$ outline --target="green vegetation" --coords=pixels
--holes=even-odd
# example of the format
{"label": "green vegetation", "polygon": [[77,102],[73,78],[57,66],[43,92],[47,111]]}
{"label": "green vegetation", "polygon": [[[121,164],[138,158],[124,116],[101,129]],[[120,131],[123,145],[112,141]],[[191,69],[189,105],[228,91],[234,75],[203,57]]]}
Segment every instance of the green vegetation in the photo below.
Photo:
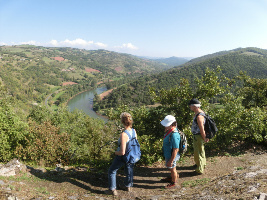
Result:
{"label": "green vegetation", "polygon": [[184,181],[182,185],[184,187],[193,187],[201,185],[204,185],[210,182],[210,179],[208,178],[205,178],[196,180],[188,181]]}
{"label": "green vegetation", "polygon": [[[148,109],[144,107],[136,108],[125,106],[121,106],[116,109],[111,108],[107,113],[110,119],[114,120],[119,118],[119,113],[126,110],[134,115],[135,127],[140,135],[141,145],[144,149],[141,149],[147,154],[143,156],[143,162],[150,164],[159,159],[160,149],[158,148],[162,139],[163,129],[159,122],[168,114],[172,114],[176,117],[178,124],[178,128],[182,130],[187,136],[189,143],[192,143],[192,137],[190,125],[192,121],[193,114],[188,107],[188,101],[194,97],[199,97],[204,111],[205,111],[214,118],[217,124],[219,131],[215,138],[213,138],[211,142],[207,143],[207,149],[217,150],[222,149],[230,149],[235,142],[244,141],[250,143],[266,143],[267,139],[266,130],[267,129],[266,122],[267,117],[266,110],[266,105],[259,102],[266,102],[267,95],[266,94],[267,88],[265,85],[265,95],[255,95],[255,97],[262,97],[259,101],[249,95],[249,98],[253,100],[255,106],[248,107],[246,103],[247,96],[243,90],[248,90],[246,82],[252,82],[256,83],[260,80],[246,77],[237,78],[243,81],[246,87],[239,88],[236,96],[231,92],[231,88],[228,83],[232,83],[234,81],[223,77],[220,71],[215,72],[207,69],[205,74],[202,78],[196,79],[193,88],[185,78],[181,82],[177,87],[168,90],[163,89],[159,92],[151,90],[151,95],[154,101],[161,105],[157,107]],[[222,95],[221,102],[221,106],[214,106],[208,102],[218,95]],[[255,94],[263,92],[260,90],[254,90]]]}
{"label": "green vegetation", "polygon": [[[222,66],[218,68],[207,68],[208,61],[203,61],[203,69],[198,66],[185,66],[179,70],[175,69],[163,73],[140,77],[140,73],[132,73],[137,67],[144,66],[141,74],[156,72],[158,70],[151,70],[152,64],[147,61],[127,55],[102,50],[96,51],[89,51],[66,48],[49,48],[29,46],[20,46],[18,47],[1,47],[0,73],[1,77],[0,94],[0,141],[1,145],[0,154],[0,161],[5,162],[17,157],[28,163],[46,166],[53,166],[57,163],[87,165],[93,168],[102,168],[108,166],[113,156],[119,134],[122,129],[120,125],[119,116],[121,112],[126,111],[130,112],[134,119],[134,127],[137,131],[142,150],[142,158],[139,164],[149,165],[162,159],[162,152],[161,152],[163,129],[159,122],[168,114],[174,114],[177,120],[178,126],[187,136],[190,145],[192,141],[190,126],[193,114],[188,107],[189,100],[194,97],[199,98],[205,111],[214,118],[218,126],[219,132],[207,145],[207,149],[231,149],[234,143],[243,142],[265,144],[267,139],[266,130],[266,115],[267,89],[265,55],[261,51],[249,49],[253,54],[243,50],[234,51],[229,55],[225,53],[219,56],[225,58],[239,55],[239,62],[245,62],[247,55],[252,62],[248,62],[249,68],[255,69],[252,74],[239,74],[239,68],[233,72],[234,76]],[[106,114],[110,119],[108,123],[92,118],[77,110],[70,112],[63,104],[72,96],[80,92],[97,86],[97,82],[107,79],[114,80],[106,83],[109,88],[118,87],[117,91],[110,95],[111,100],[97,101],[96,105],[100,108],[105,108]],[[45,97],[54,92],[48,105],[57,105],[56,110],[44,105]],[[88,77],[84,67],[90,67],[98,70],[103,73],[92,73]],[[75,72],[71,71],[67,72],[61,71],[67,67],[76,66]],[[62,82],[73,82],[78,84],[61,87]],[[48,60],[52,57],[63,57],[65,61]],[[148,107],[147,105],[157,103],[158,107]],[[120,73],[114,69],[118,66],[122,67]],[[254,60],[256,65],[252,67]],[[241,69],[249,69],[245,67]]]}
{"label": "green vegetation", "polygon": [[[49,105],[58,105],[66,103],[69,98],[80,92],[93,89],[100,83],[105,83],[112,82],[121,84],[125,79],[130,80],[145,74],[159,72],[165,69],[165,65],[126,54],[121,54],[103,50],[91,51],[69,48],[49,48],[26,45],[20,46],[4,46],[0,47],[0,81],[6,86],[10,96],[16,98],[16,103],[23,104],[24,112],[27,113],[33,103],[42,104],[47,96],[55,91],[54,87],[65,91],[61,93],[54,99],[48,101]],[[76,84],[63,86],[68,82]]]}
{"label": "green vegetation", "polygon": [[[253,79],[255,78],[266,79],[267,75],[267,50],[263,50],[255,48],[245,48],[243,49],[238,49],[230,51],[221,52],[198,58],[172,69],[156,74],[143,76],[133,81],[130,81],[125,85],[119,87],[111,84],[110,82],[110,87],[118,87],[113,92],[102,101],[98,103],[98,108],[102,109],[114,107],[125,104],[128,105],[130,101],[131,106],[136,106],[152,104],[152,98],[149,94],[149,88],[152,87],[157,91],[174,87],[180,84],[182,78],[187,79],[193,88],[195,85],[195,79],[204,76],[207,68],[215,70],[219,67],[223,76],[232,79],[240,74],[240,72],[246,72],[246,75]],[[237,87],[242,87],[241,83],[237,81],[232,90],[233,92]],[[219,102],[219,98],[217,96],[213,101],[213,103]]]}

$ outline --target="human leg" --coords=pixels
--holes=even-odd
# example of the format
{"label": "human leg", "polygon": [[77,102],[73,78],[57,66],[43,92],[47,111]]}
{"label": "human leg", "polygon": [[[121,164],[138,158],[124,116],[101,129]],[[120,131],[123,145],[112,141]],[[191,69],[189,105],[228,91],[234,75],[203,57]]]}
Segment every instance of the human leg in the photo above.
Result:
{"label": "human leg", "polygon": [[[167,167],[170,170],[171,174],[171,179],[170,183],[164,188],[170,189],[175,188],[177,188],[178,176],[179,178],[176,168],[176,162],[180,159],[180,155],[178,154],[177,154],[171,166],[172,167]],[[167,161],[166,159],[166,166],[167,166],[168,159]]]}
{"label": "human leg", "polygon": [[197,135],[193,135],[193,144],[194,156],[194,160],[197,168],[198,165],[199,167],[199,151],[198,144]]}
{"label": "human leg", "polygon": [[196,172],[199,173],[203,173],[206,165],[206,161],[204,145],[204,141],[201,135],[194,135],[193,138],[194,157],[194,160],[197,166],[196,168]]}
{"label": "human leg", "polygon": [[176,167],[168,169],[171,171],[172,182],[176,183],[177,181],[177,172]]}
{"label": "human leg", "polygon": [[126,163],[125,166],[124,170],[125,174],[126,178],[125,176],[124,185],[127,187],[133,187],[133,176],[134,164]]}
{"label": "human leg", "polygon": [[168,189],[175,189],[179,187],[178,184],[178,174],[176,169],[176,165],[175,167],[171,168],[168,169],[171,171],[171,180],[169,184],[164,188]]}
{"label": "human leg", "polygon": [[121,156],[116,156],[114,160],[113,161],[113,162],[108,171],[108,178],[109,190],[113,190],[112,191],[116,189],[116,176],[118,169],[124,165],[125,164],[122,159]]}

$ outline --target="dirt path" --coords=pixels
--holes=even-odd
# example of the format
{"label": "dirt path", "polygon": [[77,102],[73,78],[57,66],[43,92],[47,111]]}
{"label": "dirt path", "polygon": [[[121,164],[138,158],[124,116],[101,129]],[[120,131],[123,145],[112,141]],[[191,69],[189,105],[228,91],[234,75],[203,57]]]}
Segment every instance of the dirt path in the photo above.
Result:
{"label": "dirt path", "polygon": [[[30,172],[13,178],[3,180],[2,189],[5,184],[10,188],[10,192],[18,197],[18,199],[105,199],[142,199],[146,200],[151,199],[215,199],[215,195],[217,199],[234,199],[238,197],[245,199],[250,199],[263,193],[267,193],[267,154],[265,149],[259,151],[251,151],[235,156],[228,154],[221,156],[207,157],[207,165],[205,174],[197,176],[192,176],[193,156],[188,156],[181,160],[177,167],[180,176],[179,181],[181,188],[174,190],[167,190],[163,188],[167,183],[160,182],[160,179],[169,175],[169,173],[164,167],[163,163],[156,163],[152,166],[148,167],[143,166],[135,167],[134,186],[133,192],[129,193],[118,189],[119,197],[114,197],[103,194],[107,186],[107,173],[87,172],[84,168],[75,169],[59,172],[43,172],[36,170]],[[123,170],[119,170],[117,182],[123,181]],[[246,176],[250,173],[254,173],[254,178]],[[248,191],[254,187],[252,192]],[[246,195],[242,194],[245,190]]]}

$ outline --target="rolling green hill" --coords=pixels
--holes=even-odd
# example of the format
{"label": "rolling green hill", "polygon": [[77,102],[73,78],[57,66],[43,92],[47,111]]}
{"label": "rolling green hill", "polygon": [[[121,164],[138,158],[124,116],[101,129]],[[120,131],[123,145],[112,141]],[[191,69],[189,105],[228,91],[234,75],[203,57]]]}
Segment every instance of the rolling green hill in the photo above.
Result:
{"label": "rolling green hill", "polygon": [[120,104],[130,104],[131,106],[140,105],[146,105],[152,103],[151,98],[148,94],[149,87],[153,87],[159,90],[162,88],[168,89],[176,86],[179,82],[181,78],[185,78],[192,82],[196,78],[204,75],[206,68],[215,69],[219,66],[226,77],[231,78],[238,75],[242,71],[252,78],[267,78],[267,50],[264,50],[256,48],[244,48],[242,49],[238,49],[220,52],[194,59],[182,65],[160,73],[152,75],[140,77],[136,80],[115,90],[101,102],[99,107],[113,107]]}
{"label": "rolling green hill", "polygon": [[18,46],[0,46],[0,83],[6,87],[9,96],[14,98],[23,104],[30,105],[33,103],[43,103],[46,97],[52,92],[61,89],[61,95],[56,102],[50,102],[50,104],[58,104],[66,102],[72,96],[82,91],[91,89],[102,83],[106,82],[119,81],[123,83],[124,79],[130,80],[142,75],[154,73],[162,71],[167,68],[165,65],[146,59],[142,59],[128,54],[124,54],[103,50],[86,50],[71,48],[52,48],[28,45],[22,45]]}

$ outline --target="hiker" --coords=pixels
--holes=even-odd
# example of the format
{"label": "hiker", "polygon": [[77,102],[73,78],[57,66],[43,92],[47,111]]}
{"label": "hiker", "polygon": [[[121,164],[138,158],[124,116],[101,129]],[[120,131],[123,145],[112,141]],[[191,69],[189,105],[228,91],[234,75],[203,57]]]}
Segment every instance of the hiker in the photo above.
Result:
{"label": "hiker", "polygon": [[[112,164],[109,169],[108,174],[108,179],[109,189],[104,193],[116,196],[117,195],[116,184],[116,178],[117,170],[123,166],[124,166],[125,175],[126,175],[124,182],[124,184],[119,184],[118,186],[119,188],[127,191],[130,192],[133,186],[133,174],[134,164],[128,163],[125,162],[122,157],[125,153],[126,147],[129,141],[129,138],[127,134],[123,131],[120,135],[120,136],[118,140],[118,148],[115,152],[116,157],[114,159]],[[126,130],[132,135],[135,130],[133,129],[132,128],[133,121],[132,117],[129,113],[125,112],[124,112],[120,114],[121,122]],[[136,139],[137,137],[136,133],[135,131]]]}
{"label": "hiker", "polygon": [[163,151],[167,168],[168,168],[171,173],[171,177],[168,177],[161,180],[165,181],[170,183],[164,188],[169,189],[177,188],[178,186],[178,175],[176,169],[176,163],[180,158],[179,149],[180,139],[180,135],[177,129],[177,123],[175,117],[171,115],[167,115],[161,122],[161,123],[165,128],[165,133],[163,143]]}
{"label": "hiker", "polygon": [[[206,164],[206,159],[204,145],[205,142],[209,142],[209,138],[206,138],[206,134],[204,129],[205,119],[205,115],[204,111],[200,109],[201,105],[200,101],[196,99],[191,99],[189,103],[189,106],[191,110],[195,113],[191,129],[193,136],[193,146],[194,152],[195,170],[194,175],[200,175],[204,173],[204,171]],[[196,115],[198,114],[199,112],[199,114],[196,119]]]}

